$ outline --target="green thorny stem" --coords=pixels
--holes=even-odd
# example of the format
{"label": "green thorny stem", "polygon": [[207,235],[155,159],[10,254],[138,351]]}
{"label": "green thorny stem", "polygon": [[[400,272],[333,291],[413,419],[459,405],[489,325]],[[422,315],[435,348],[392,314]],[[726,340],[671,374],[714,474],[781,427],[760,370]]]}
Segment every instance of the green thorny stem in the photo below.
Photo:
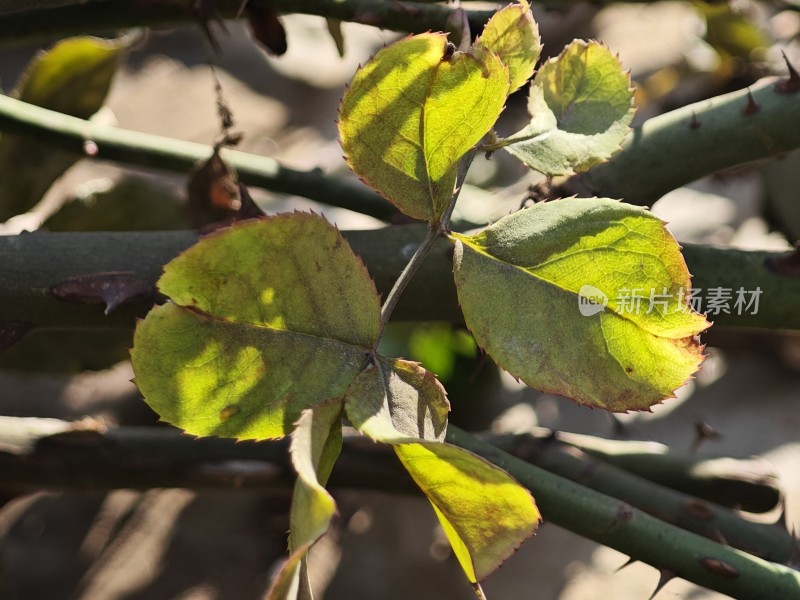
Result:
{"label": "green thorny stem", "polygon": [[388,294],[382,306],[379,330],[372,352],[374,354],[381,339],[385,328],[403,292],[428,255],[440,238],[449,236],[450,230],[450,223],[455,205],[459,196],[468,170],[477,152],[477,147],[472,149],[462,157],[459,163],[454,191],[448,204],[442,213],[436,220],[429,222],[429,227],[425,237],[401,273]]}

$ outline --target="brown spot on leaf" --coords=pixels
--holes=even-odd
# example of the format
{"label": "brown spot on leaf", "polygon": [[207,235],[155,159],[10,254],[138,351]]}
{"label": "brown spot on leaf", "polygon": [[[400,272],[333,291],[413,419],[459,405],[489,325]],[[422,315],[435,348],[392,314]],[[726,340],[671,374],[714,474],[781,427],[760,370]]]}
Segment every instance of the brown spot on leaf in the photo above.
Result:
{"label": "brown spot on leaf", "polygon": [[0,321],[0,354],[13,345],[25,336],[33,327],[31,323],[19,321]]}
{"label": "brown spot on leaf", "polygon": [[457,47],[453,43],[448,41],[445,47],[442,59],[444,61],[451,61],[456,51]]}
{"label": "brown spot on leaf", "polygon": [[227,406],[220,411],[220,420],[225,421],[240,413],[241,411],[241,406],[234,404]]}
{"label": "brown spot on leaf", "polygon": [[74,277],[57,284],[50,289],[50,293],[58,299],[70,302],[93,304],[105,304],[105,314],[107,315],[121,305],[134,299],[141,299],[154,295],[155,288],[152,283],[130,272],[103,272]]}

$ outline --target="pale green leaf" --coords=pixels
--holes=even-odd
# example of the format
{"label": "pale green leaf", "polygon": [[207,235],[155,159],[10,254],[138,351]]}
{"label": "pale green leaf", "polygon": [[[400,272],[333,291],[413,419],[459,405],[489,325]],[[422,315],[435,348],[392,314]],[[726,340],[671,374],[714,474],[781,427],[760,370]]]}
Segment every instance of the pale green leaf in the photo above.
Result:
{"label": "pale green leaf", "polygon": [[482,48],[474,48],[466,53],[448,51],[446,34],[427,33],[404,39],[383,49],[357,73],[342,100],[339,117],[339,133],[348,162],[357,175],[391,201],[405,214],[418,219],[436,221],[450,201],[456,181],[458,162],[491,128],[501,112],[508,90],[508,71],[498,57]]}
{"label": "pale green leaf", "polygon": [[531,84],[528,108],[531,118],[529,125],[519,132],[502,141],[501,146],[529,166],[547,175],[565,175],[585,170],[607,159],[620,148],[634,114],[633,97],[629,75],[623,70],[618,58],[602,45],[596,42],[574,41],[559,56],[544,63]]}
{"label": "pale green leaf", "polygon": [[298,421],[292,434],[291,453],[292,463],[298,475],[291,511],[290,551],[294,551],[304,546],[310,545],[327,531],[330,521],[336,510],[335,502],[328,492],[324,489],[342,446],[342,429],[341,425],[342,403],[337,400],[304,411]]}
{"label": "pale green leaf", "polygon": [[434,442],[395,444],[394,449],[406,469],[431,502],[459,561],[469,580],[474,583],[482,580],[499,567],[535,531],[541,517],[531,494],[504,471],[479,457],[455,446]]}
{"label": "pale green leaf", "polygon": [[510,84],[509,93],[521,88],[533,74],[542,49],[537,25],[531,13],[530,6],[526,0],[521,0],[519,4],[512,4],[495,13],[489,21],[475,44],[485,47],[499,56],[509,71]]}
{"label": "pale green leaf", "polygon": [[433,505],[468,579],[475,584],[498,567],[535,529],[539,520],[539,514],[530,493],[500,469],[469,452],[443,443],[447,407],[444,391],[432,375],[416,364],[400,360],[380,359],[359,375],[347,391],[345,409],[348,419],[360,432],[377,441],[391,443],[406,468]]}
{"label": "pale green leaf", "polygon": [[646,210],[610,199],[564,199],[537,205],[504,218],[476,235],[457,237],[454,265],[459,300],[467,323],[477,341],[500,365],[532,387],[574,399],[580,403],[616,411],[642,410],[668,397],[695,372],[703,358],[697,334],[709,326],[704,317],[689,309],[690,279],[679,246],[660,220]]}
{"label": "pale green leaf", "polygon": [[449,405],[444,389],[434,375],[417,363],[396,359],[390,359],[380,356],[359,375],[347,391],[346,412],[353,426],[363,433],[374,439],[386,442],[411,438],[442,441],[445,435]]}
{"label": "pale green leaf", "polygon": [[294,600],[312,597],[308,581],[306,561],[309,548],[328,530],[330,522],[336,511],[335,501],[324,487],[333,466],[341,450],[342,440],[341,422],[342,406],[338,400],[303,411],[292,434],[291,455],[292,463],[298,475],[294,491],[290,513],[290,555],[273,581],[266,600]]}
{"label": "pale green leaf", "polygon": [[174,302],[153,309],[135,331],[132,359],[137,383],[147,402],[164,420],[192,434],[252,439],[275,438],[288,434],[303,410],[341,396],[366,364],[366,355],[376,340],[380,310],[378,297],[371,279],[338,230],[316,215],[297,213],[247,222],[207,237],[167,265],[159,284],[161,291],[172,298]]}
{"label": "pale green leaf", "polygon": [[[48,51],[39,53],[28,66],[12,95],[25,102],[80,118],[88,118],[100,109],[105,100],[123,52],[127,45],[127,40],[104,40],[92,37],[77,37],[61,41]],[[80,154],[58,149],[28,137],[5,134],[0,139],[0,222],[31,209],[42,197],[52,183],[80,158]]]}

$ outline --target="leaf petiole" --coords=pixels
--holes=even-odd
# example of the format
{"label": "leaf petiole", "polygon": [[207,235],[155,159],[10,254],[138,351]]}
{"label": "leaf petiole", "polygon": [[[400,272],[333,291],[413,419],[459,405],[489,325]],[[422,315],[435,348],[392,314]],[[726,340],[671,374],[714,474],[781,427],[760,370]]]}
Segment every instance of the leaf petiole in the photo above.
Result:
{"label": "leaf petiole", "polygon": [[477,152],[477,148],[473,148],[460,160],[453,194],[449,202],[436,223],[430,223],[426,236],[399,276],[386,298],[381,309],[380,325],[376,341],[372,349],[372,354],[376,351],[384,330],[404,290],[437,242],[440,237],[448,237],[450,230],[450,222],[454,208],[461,191],[468,170]]}

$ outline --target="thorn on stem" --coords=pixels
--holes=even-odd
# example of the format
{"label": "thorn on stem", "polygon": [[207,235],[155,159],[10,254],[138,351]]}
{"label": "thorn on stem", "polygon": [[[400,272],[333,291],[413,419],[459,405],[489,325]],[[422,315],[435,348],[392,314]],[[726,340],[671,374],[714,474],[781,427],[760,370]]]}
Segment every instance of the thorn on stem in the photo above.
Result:
{"label": "thorn on stem", "polygon": [[800,91],[800,73],[790,61],[785,51],[781,52],[786,63],[789,74],[788,78],[777,83],[775,89],[780,93],[795,93]]}
{"label": "thorn on stem", "polygon": [[767,268],[777,274],[789,277],[800,277],[800,245],[790,252],[776,256],[768,257],[765,261]]}
{"label": "thorn on stem", "polygon": [[759,112],[761,107],[754,99],[751,91],[749,87],[747,88],[748,96],[748,101],[746,105],[742,110],[742,115],[749,116],[755,114]]}
{"label": "thorn on stem", "polygon": [[0,354],[13,345],[21,339],[33,328],[33,324],[27,322],[17,321],[0,321]]}
{"label": "thorn on stem", "polygon": [[692,119],[689,125],[690,130],[695,130],[699,128],[701,124],[695,112],[693,110],[692,115]]}
{"label": "thorn on stem", "polygon": [[615,570],[616,574],[617,573],[637,562],[639,562],[638,560],[632,557],[629,557],[627,561]]}
{"label": "thorn on stem", "polygon": [[698,421],[694,423],[695,431],[695,436],[690,448],[690,453],[694,454],[705,441],[710,440],[718,440],[723,436],[709,424],[703,421]]}
{"label": "thorn on stem", "polygon": [[669,569],[662,567],[656,567],[660,574],[659,580],[654,591],[651,595],[648,600],[653,600],[658,593],[664,588],[666,584],[677,576],[677,574]]}

